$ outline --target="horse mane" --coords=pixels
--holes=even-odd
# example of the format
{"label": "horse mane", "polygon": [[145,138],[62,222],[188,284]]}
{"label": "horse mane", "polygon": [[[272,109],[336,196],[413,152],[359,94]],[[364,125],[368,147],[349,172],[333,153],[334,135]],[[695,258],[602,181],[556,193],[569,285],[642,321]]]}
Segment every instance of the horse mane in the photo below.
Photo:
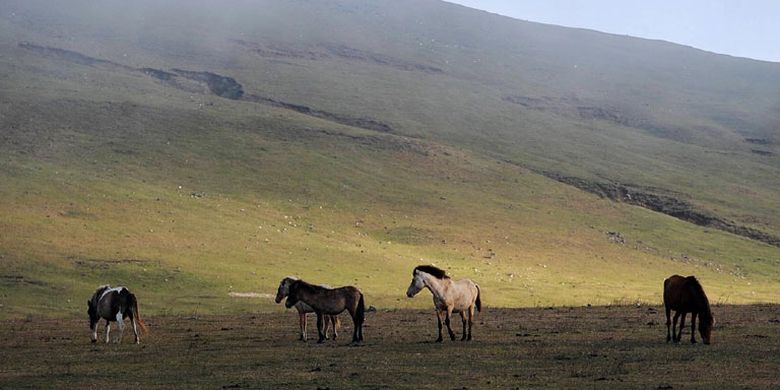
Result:
{"label": "horse mane", "polygon": [[427,273],[439,279],[448,279],[450,278],[445,271],[435,266],[431,265],[419,265],[413,270],[413,274],[418,271]]}
{"label": "horse mane", "polygon": [[290,284],[290,290],[294,289],[293,288],[306,290],[309,292],[313,293],[320,290],[324,290],[327,288],[320,286],[311,284],[301,279],[297,279]]}
{"label": "horse mane", "polygon": [[702,286],[698,280],[695,276],[688,276],[686,279],[689,287],[694,293],[696,297],[701,301],[696,302],[702,306],[702,310],[700,313],[700,322],[711,322],[713,318],[712,315],[708,298],[705,293]]}

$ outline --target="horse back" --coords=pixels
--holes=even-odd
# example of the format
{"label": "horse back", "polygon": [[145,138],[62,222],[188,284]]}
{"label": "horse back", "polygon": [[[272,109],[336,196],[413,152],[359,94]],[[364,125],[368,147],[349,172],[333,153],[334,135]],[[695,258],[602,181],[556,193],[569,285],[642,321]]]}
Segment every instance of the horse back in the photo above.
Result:
{"label": "horse back", "polygon": [[470,307],[475,304],[479,291],[476,284],[471,279],[462,279],[452,283],[449,291],[453,298],[454,311],[460,312],[466,310]]}
{"label": "horse back", "polygon": [[345,286],[332,289],[319,287],[312,290],[312,294],[307,299],[304,303],[308,304],[315,312],[322,312],[331,315],[335,315],[340,313],[345,310],[356,310],[362,294],[356,287],[350,286]]}
{"label": "horse back", "polygon": [[674,275],[664,280],[664,305],[668,308],[676,311],[693,312],[697,312],[703,309],[700,303],[704,297],[698,296],[700,288],[696,288],[699,282],[693,277],[685,277],[678,275]]}
{"label": "horse back", "polygon": [[362,295],[361,291],[357,288],[352,286],[343,286],[345,287],[340,287],[332,290],[336,296],[342,297],[346,300],[348,305],[356,305],[359,300],[361,295]]}
{"label": "horse back", "polygon": [[124,319],[132,314],[134,296],[126,287],[117,287],[119,288],[112,289],[101,296],[98,303],[100,316],[111,321],[115,320],[117,313],[122,312]]}

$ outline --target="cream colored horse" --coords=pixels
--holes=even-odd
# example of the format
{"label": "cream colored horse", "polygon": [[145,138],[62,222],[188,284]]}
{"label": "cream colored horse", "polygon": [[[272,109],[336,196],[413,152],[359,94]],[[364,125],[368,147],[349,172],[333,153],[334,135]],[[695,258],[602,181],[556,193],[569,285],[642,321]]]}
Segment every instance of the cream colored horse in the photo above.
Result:
{"label": "cream colored horse", "polygon": [[[410,299],[424,288],[428,288],[432,292],[434,305],[437,312],[438,326],[438,335],[437,342],[442,342],[442,316],[449,332],[451,340],[455,340],[455,335],[450,326],[451,313],[459,313],[462,319],[463,327],[463,334],[461,340],[471,340],[474,310],[481,311],[480,287],[469,279],[454,281],[443,270],[431,265],[420,265],[413,270],[411,283],[406,294]],[[466,326],[468,322],[468,330]]]}

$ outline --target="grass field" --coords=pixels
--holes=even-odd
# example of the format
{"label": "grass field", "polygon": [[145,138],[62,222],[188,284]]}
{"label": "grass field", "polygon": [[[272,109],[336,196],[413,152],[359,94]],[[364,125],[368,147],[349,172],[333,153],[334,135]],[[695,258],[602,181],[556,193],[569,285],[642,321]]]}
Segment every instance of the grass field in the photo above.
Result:
{"label": "grass field", "polygon": [[[0,388],[44,387],[49,388],[306,388],[310,389],[381,388],[477,389],[482,388],[640,388],[663,389],[696,388],[777,388],[780,384],[777,368],[780,364],[780,307],[773,305],[728,305],[713,307],[716,324],[711,345],[667,344],[664,310],[656,305],[515,309],[487,309],[476,318],[473,342],[432,342],[435,337],[435,322],[432,310],[381,310],[368,314],[365,331],[366,341],[361,345],[349,345],[351,321],[345,318],[341,338],[321,344],[297,342],[297,317],[291,310],[229,316],[156,316],[146,318],[151,330],[139,346],[132,344],[132,335],[125,334],[125,344],[90,344],[86,319],[60,320],[45,319],[7,320],[0,323]],[[688,340],[688,328],[682,339]]]}
{"label": "grass field", "polygon": [[[780,146],[777,142],[776,83],[780,70],[776,65],[714,55],[672,45],[521,22],[430,0],[403,7],[392,1],[256,1],[231,4],[231,9],[205,1],[179,8],[177,1],[52,2],[8,0],[0,13],[0,270],[0,320],[44,316],[69,320],[82,313],[85,301],[99,284],[125,285],[142,296],[147,314],[168,316],[241,314],[275,308],[265,300],[249,306],[229,293],[273,293],[280,278],[292,274],[317,283],[358,286],[380,307],[415,310],[425,303],[402,298],[412,267],[433,262],[455,276],[476,279],[492,307],[658,303],[661,280],[674,273],[698,275],[713,302],[725,304],[780,303],[780,247],[586,192],[541,174],[553,173],[589,181],[619,182],[686,201],[693,207],[771,235],[780,231]],[[233,77],[253,100],[221,98],[201,82],[181,77],[165,81],[140,70],[149,67],[161,72],[200,71]]]}
{"label": "grass field", "polygon": [[[0,6],[0,388],[429,388],[433,389],[530,388],[780,388],[780,142],[779,65],[712,54],[677,45],[519,21],[432,0],[263,0],[224,2],[169,0],[91,1],[4,0]],[[357,285],[377,311],[368,314],[363,345],[350,345],[351,319],[343,318],[342,339],[322,345],[297,342],[297,316],[271,301],[281,278],[290,275],[334,286]],[[428,293],[411,300],[404,296],[414,266],[435,263],[454,278],[471,278],[480,285],[485,311],[477,317],[473,342],[434,343],[436,324]],[[662,280],[674,273],[698,276],[713,304],[716,321],[712,345],[668,344],[660,305]],[[141,345],[89,344],[85,302],[99,285],[107,283],[134,291],[151,330]]]}

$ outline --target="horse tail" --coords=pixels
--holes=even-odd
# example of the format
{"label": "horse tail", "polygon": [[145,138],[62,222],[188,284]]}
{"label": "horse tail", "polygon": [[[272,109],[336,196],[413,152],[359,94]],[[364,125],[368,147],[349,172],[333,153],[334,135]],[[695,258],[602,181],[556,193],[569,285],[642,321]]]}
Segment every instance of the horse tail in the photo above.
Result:
{"label": "horse tail", "polygon": [[359,291],[360,297],[357,305],[356,312],[356,318],[360,319],[361,324],[364,322],[365,318],[365,309],[364,296],[361,291],[360,293]]}
{"label": "horse tail", "polygon": [[477,295],[475,303],[477,311],[480,312],[481,312],[481,291],[478,285],[475,284],[475,285],[477,289]]}
{"label": "horse tail", "polygon": [[131,304],[133,308],[133,314],[135,322],[137,323],[142,332],[148,332],[148,329],[146,325],[140,317],[140,315],[138,307],[138,303],[135,295],[131,293],[130,294],[130,298]]}

